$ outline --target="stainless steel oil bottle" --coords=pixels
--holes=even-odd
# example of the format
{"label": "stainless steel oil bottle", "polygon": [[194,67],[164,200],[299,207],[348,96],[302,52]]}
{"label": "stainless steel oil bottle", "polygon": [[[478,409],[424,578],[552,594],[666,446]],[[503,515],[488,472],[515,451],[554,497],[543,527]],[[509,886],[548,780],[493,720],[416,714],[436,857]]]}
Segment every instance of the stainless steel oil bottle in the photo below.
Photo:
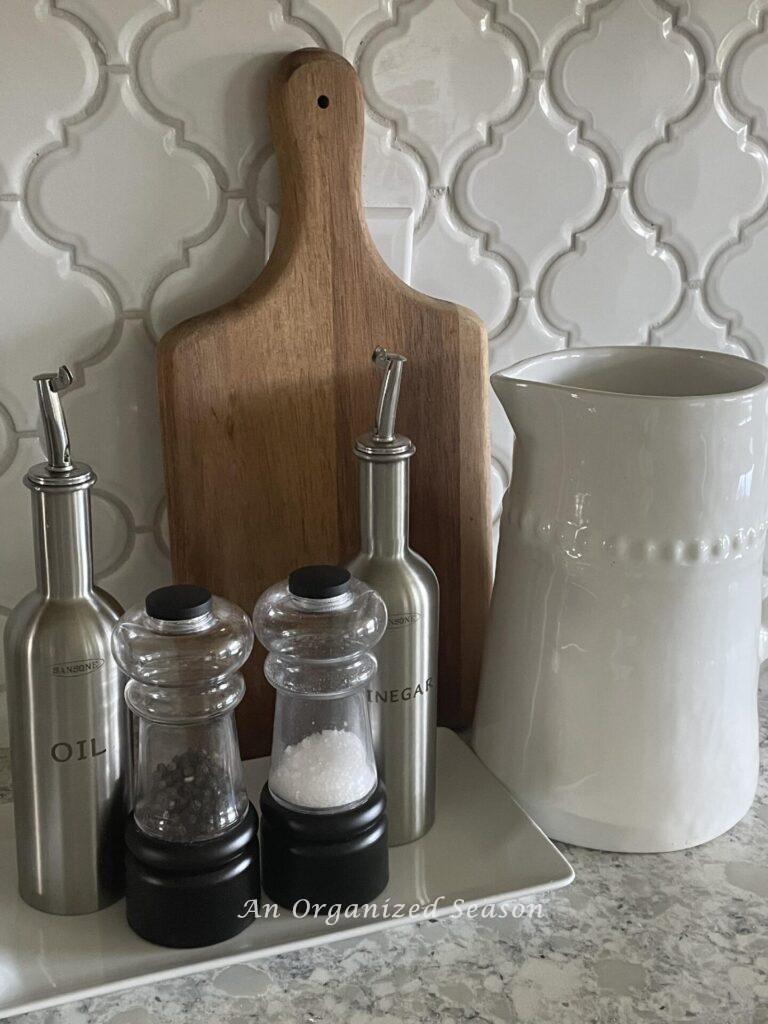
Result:
{"label": "stainless steel oil bottle", "polygon": [[122,895],[124,803],[128,757],[127,718],[123,697],[125,680],[112,657],[109,637],[121,611],[114,599],[93,586],[90,507],[90,490],[96,479],[89,465],[71,462],[68,435],[58,396],[73,380],[64,366],[57,373],[35,377],[47,442],[48,462],[30,468],[23,482],[31,490],[37,585],[11,613],[4,633],[20,896],[28,903],[48,913],[79,914],[97,911]]}
{"label": "stainless steel oil bottle", "polygon": [[411,440],[394,432],[404,357],[378,349],[374,353],[374,361],[385,370],[374,430],[358,438],[354,451],[359,460],[361,552],[347,566],[352,574],[375,588],[387,605],[388,627],[377,647],[378,675],[368,694],[378,769],[386,785],[389,845],[400,845],[417,839],[433,825],[435,805],[435,764],[439,585],[433,569],[409,547],[409,461],[416,450]]}

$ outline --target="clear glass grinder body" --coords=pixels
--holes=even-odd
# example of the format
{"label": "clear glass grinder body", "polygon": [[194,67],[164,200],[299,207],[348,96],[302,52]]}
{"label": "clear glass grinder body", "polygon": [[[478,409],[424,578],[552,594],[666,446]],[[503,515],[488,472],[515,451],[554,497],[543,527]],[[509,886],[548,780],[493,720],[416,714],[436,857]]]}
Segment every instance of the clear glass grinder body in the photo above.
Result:
{"label": "clear glass grinder body", "polygon": [[[134,607],[123,616],[113,634],[114,655],[129,677],[125,695],[128,706],[138,717],[138,746],[134,782],[134,820],[146,835],[171,842],[197,842],[217,838],[244,818],[248,808],[233,712],[244,695],[244,680],[239,670],[252,651],[253,637],[250,621],[239,607],[198,587],[172,587],[153,592],[144,604]],[[178,601],[169,607],[159,597],[164,591],[185,591],[188,595],[181,615]]]}
{"label": "clear glass grinder body", "polygon": [[[376,660],[371,651],[386,629],[386,608],[376,592],[341,568],[311,565],[292,574],[290,578],[268,589],[256,604],[253,621],[258,639],[268,650],[264,672],[277,691],[269,788],[276,801],[290,808],[311,812],[328,813],[352,807],[366,800],[377,786],[377,773],[366,694],[376,672]],[[317,589],[318,574],[325,573],[323,587]]]}

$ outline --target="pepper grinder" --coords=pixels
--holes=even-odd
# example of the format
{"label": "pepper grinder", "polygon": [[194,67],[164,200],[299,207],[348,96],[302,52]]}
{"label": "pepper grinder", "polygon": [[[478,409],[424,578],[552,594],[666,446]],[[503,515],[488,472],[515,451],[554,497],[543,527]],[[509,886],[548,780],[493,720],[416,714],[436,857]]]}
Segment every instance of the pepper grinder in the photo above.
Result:
{"label": "pepper grinder", "polygon": [[359,489],[361,544],[360,552],[347,566],[352,575],[370,584],[383,598],[388,612],[388,627],[377,648],[378,676],[367,692],[378,768],[387,790],[389,843],[392,847],[416,840],[431,828],[435,811],[435,767],[439,588],[436,575],[427,562],[409,547],[409,463],[416,450],[410,439],[395,432],[396,415],[405,358],[379,347],[373,353],[373,362],[384,371],[374,429],[358,438],[354,450],[359,462]]}
{"label": "pepper grinder", "polygon": [[69,438],[59,396],[72,382],[71,372],[63,365],[58,372],[35,376],[49,461],[30,468],[23,481],[31,491],[37,586],[10,614],[4,634],[19,888],[22,899],[39,910],[60,914],[85,914],[113,903],[123,892],[123,830],[128,752],[127,718],[123,698],[125,680],[110,650],[111,631],[122,609],[112,597],[93,585],[90,491],[97,478],[89,466],[71,461]]}
{"label": "pepper grinder", "polygon": [[240,669],[250,654],[254,642],[250,620],[239,607],[199,586],[184,584],[159,588],[121,617],[113,633],[112,646],[117,661],[130,677],[125,693],[126,703],[138,719],[138,749],[134,774],[135,807],[126,824],[126,914],[129,925],[142,937],[159,945],[180,948],[209,946],[238,934],[254,920],[246,911],[259,899],[259,851],[257,815],[247,796],[233,715],[246,690]]}

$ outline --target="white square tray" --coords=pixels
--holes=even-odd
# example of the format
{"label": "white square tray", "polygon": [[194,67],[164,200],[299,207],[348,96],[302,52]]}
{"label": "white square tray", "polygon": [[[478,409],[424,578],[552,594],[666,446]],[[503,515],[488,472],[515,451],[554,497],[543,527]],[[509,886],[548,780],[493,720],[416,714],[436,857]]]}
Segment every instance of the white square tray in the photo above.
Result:
{"label": "white square tray", "polygon": [[[234,939],[204,949],[174,950],[155,946],[137,937],[125,922],[123,901],[95,914],[72,918],[47,915],[28,907],[17,895],[12,805],[0,806],[0,1016],[6,1017],[123,988],[349,937],[404,923],[403,918],[341,920],[331,927],[321,918],[298,919],[284,910],[277,919],[259,919]],[[428,906],[441,897],[435,917],[452,913],[457,899],[468,905],[494,902],[568,885],[575,877],[569,864],[474,754],[453,732],[438,729],[438,786],[436,824],[419,842],[390,850],[390,882],[378,903]],[[268,772],[268,757],[245,763],[247,787],[255,803]],[[427,915],[420,913],[404,920],[417,920]]]}

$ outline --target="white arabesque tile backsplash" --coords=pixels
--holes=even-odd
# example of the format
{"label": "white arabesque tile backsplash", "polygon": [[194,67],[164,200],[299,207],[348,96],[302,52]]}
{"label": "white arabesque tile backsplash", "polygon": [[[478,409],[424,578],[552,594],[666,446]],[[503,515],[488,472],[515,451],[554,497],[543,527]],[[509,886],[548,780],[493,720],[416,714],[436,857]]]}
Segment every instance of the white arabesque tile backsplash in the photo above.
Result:
{"label": "white arabesque tile backsplash", "polygon": [[[236,295],[259,273],[273,236],[280,195],[265,111],[266,82],[278,56],[301,46],[327,46],[343,53],[359,69],[368,103],[363,186],[371,227],[388,261],[418,289],[471,306],[488,324],[493,370],[528,355],[565,345],[658,344],[713,348],[766,360],[768,323],[768,33],[762,0],[225,0],[3,0],[0,39],[0,377],[0,622],[33,583],[33,563],[24,470],[40,456],[32,374],[69,363],[79,386],[65,399],[76,454],[94,465],[100,479],[94,496],[95,557],[100,580],[126,604],[168,577],[160,446],[154,386],[154,343],[175,322]],[[509,478],[511,433],[497,405],[492,410],[493,483],[497,505]]]}

